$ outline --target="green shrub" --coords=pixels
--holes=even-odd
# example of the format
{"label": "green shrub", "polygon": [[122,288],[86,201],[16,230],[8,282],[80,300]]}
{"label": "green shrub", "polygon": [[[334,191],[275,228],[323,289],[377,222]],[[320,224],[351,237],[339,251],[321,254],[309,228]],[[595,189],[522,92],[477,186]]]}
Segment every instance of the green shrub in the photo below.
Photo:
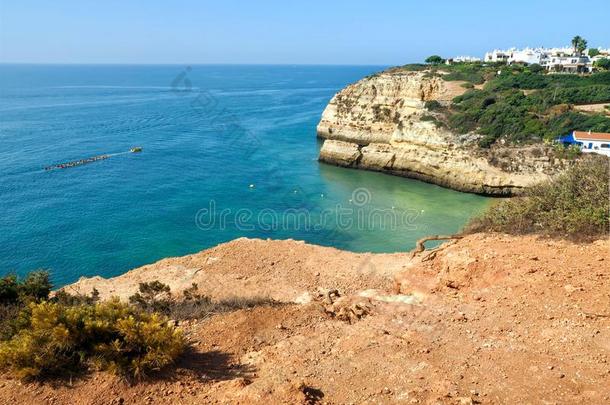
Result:
{"label": "green shrub", "polygon": [[600,54],[600,53],[599,49],[595,48],[590,48],[588,52],[588,56],[592,58]]}
{"label": "green shrub", "polygon": [[171,294],[169,286],[158,281],[157,279],[151,282],[139,283],[139,292],[129,297],[129,302],[148,312],[154,312],[169,313],[171,302]]}
{"label": "green shrub", "polygon": [[89,305],[68,306],[52,302],[30,303],[26,314],[27,322],[11,339],[0,343],[0,367],[9,371],[19,378],[28,378],[80,371],[92,366],[102,369],[139,378],[144,377],[148,372],[158,370],[172,363],[182,352],[186,344],[181,332],[167,324],[166,319],[157,314],[149,314],[136,309],[115,299],[106,302]]}
{"label": "green shrub", "polygon": [[62,305],[72,306],[88,304],[89,305],[93,304],[99,301],[99,292],[97,289],[93,288],[90,295],[78,294],[71,294],[64,290],[60,290],[55,293],[52,301],[58,303]]}
{"label": "green shrub", "polygon": [[610,85],[610,77],[609,72],[600,72],[585,76],[573,74],[544,74],[540,71],[536,72],[532,70],[533,64],[528,71],[516,74],[504,70],[502,74],[495,77],[486,84],[486,89],[491,90],[524,89],[534,89],[583,87],[597,85]]}
{"label": "green shrub", "polygon": [[579,146],[575,145],[565,146],[559,143],[552,145],[556,156],[561,159],[573,160],[582,154]]}
{"label": "green shrub", "polygon": [[583,104],[602,103],[610,100],[610,85],[591,85],[586,86],[563,88],[551,88],[543,90],[529,96],[532,104],[540,104],[544,106],[550,106],[560,104]]}
{"label": "green shrub", "polygon": [[13,303],[17,303],[19,296],[19,291],[18,280],[15,275],[8,275],[0,278],[0,302],[4,304]]}
{"label": "green shrub", "polygon": [[546,139],[552,139],[558,136],[556,135],[564,135],[569,133],[574,130],[580,130],[598,132],[610,132],[610,118],[600,114],[589,115],[580,113],[573,111],[568,111],[552,117],[551,117],[545,121],[545,127],[543,133]]}
{"label": "green shrub", "polygon": [[429,66],[425,64],[421,64],[415,63],[413,64],[408,64],[397,67],[391,68],[387,71],[393,72],[391,71],[402,71],[400,70],[407,71],[424,71],[429,69]]}
{"label": "green shrub", "polygon": [[472,84],[483,84],[485,80],[483,75],[479,72],[457,71],[453,71],[443,76],[444,80],[449,81],[464,81],[468,82]]}
{"label": "green shrub", "polygon": [[42,271],[35,271],[28,274],[24,279],[20,279],[15,275],[8,275],[0,278],[0,340],[5,340],[9,339],[17,333],[27,322],[26,316],[28,303],[33,302],[37,302],[48,299],[50,291],[52,287],[49,278],[49,273]]}
{"label": "green shrub", "polygon": [[434,111],[441,110],[443,107],[440,102],[439,102],[436,100],[429,100],[424,103],[425,108],[429,110]]}
{"label": "green shrub", "polygon": [[531,64],[528,68],[529,72],[535,74],[542,73],[544,72],[544,68],[539,64]]}
{"label": "green shrub", "polygon": [[425,114],[420,117],[420,121],[431,122],[438,128],[441,128],[445,126],[446,125],[442,122],[438,120],[438,118],[432,115]]}
{"label": "green shrub", "polygon": [[258,306],[275,306],[283,304],[272,299],[263,297],[235,297],[213,302],[209,297],[204,296],[199,293],[197,284],[193,283],[191,287],[183,291],[184,299],[171,303],[169,316],[173,319],[179,320],[194,319],[203,319],[216,314],[257,307]]}
{"label": "green shrub", "polygon": [[605,70],[610,70],[610,58],[604,58],[595,62],[594,66],[597,68]]}
{"label": "green shrub", "polygon": [[[0,305],[0,369],[7,371],[20,378],[50,377],[72,375],[92,368],[109,371],[125,376],[141,378],[172,363],[185,348],[185,340],[180,330],[169,324],[168,316],[175,320],[200,319],[216,314],[261,306],[284,305],[271,299],[258,297],[238,297],[215,301],[199,293],[197,283],[185,290],[181,300],[172,299],[170,287],[156,280],[139,284],[139,291],[130,298],[130,304],[122,303],[117,299],[99,303],[99,292],[94,289],[90,295],[72,294],[60,289],[49,299],[50,284],[46,275],[37,271],[21,281],[14,276],[8,276],[0,279],[0,293],[4,298]],[[25,299],[20,300],[20,292]]]}
{"label": "green shrub", "polygon": [[440,64],[445,62],[445,59],[438,55],[432,55],[425,59],[425,62],[428,64]]}
{"label": "green shrub", "polygon": [[48,298],[50,292],[52,287],[50,281],[48,272],[42,271],[36,271],[29,273],[22,281],[16,275],[8,275],[0,278],[0,303],[5,304],[26,303],[30,301],[37,301]]}
{"label": "green shrub", "polygon": [[610,204],[608,196],[610,159],[599,155],[589,155],[581,159],[564,173],[552,180],[529,189],[523,197],[501,200],[492,205],[485,213],[471,221],[466,232],[494,231],[515,234],[538,233],[553,236],[587,240],[608,236],[609,226]]}
{"label": "green shrub", "polygon": [[[148,372],[159,369],[172,362],[184,348],[184,341],[180,332],[167,324],[160,314],[150,314],[115,300],[98,304],[99,294],[95,288],[90,295],[70,294],[63,290],[58,291],[50,298],[51,285],[47,272],[38,271],[29,274],[22,280],[11,274],[0,279],[0,368],[9,371],[19,378],[30,378],[40,376],[50,376],[81,371],[91,366],[141,378]],[[144,292],[149,293],[159,287],[156,283],[144,286]]]}

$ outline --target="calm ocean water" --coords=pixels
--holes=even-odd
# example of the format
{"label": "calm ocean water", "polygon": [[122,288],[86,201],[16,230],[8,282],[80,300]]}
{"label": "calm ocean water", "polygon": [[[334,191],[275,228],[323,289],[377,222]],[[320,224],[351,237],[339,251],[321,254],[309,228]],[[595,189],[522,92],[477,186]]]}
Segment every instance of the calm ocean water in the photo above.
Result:
{"label": "calm ocean water", "polygon": [[[354,251],[391,252],[409,250],[421,235],[457,232],[470,216],[484,207],[487,199],[407,179],[322,165],[316,161],[319,145],[314,131],[323,109],[336,91],[382,67],[312,66],[194,66],[188,70],[180,66],[45,66],[1,65],[0,76],[0,274],[11,272],[22,274],[37,268],[49,269],[56,285],[72,282],[83,276],[100,275],[109,277],[168,256],[185,255],[238,237],[291,238]],[[44,166],[109,153],[118,153],[111,158],[75,168],[44,172]],[[133,146],[143,146],[142,154],[125,153]]]}

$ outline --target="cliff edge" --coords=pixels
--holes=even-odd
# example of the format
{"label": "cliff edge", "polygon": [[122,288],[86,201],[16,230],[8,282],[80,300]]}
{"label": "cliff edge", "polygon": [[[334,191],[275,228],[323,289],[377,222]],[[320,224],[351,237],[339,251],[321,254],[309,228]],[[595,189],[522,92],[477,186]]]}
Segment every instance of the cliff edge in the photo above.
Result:
{"label": "cliff edge", "polygon": [[481,138],[476,134],[456,134],[446,128],[438,118],[438,114],[427,108],[428,102],[435,101],[440,105],[449,105],[453,98],[465,92],[464,82],[443,80],[442,75],[434,75],[424,71],[403,71],[395,69],[367,77],[347,87],[334,96],[324,111],[317,129],[318,136],[325,140],[320,152],[320,161],[345,167],[373,170],[421,180],[457,190],[488,195],[508,196],[518,194],[526,188],[545,180],[561,166],[548,146],[541,145],[517,147],[496,146],[489,149],[480,148],[476,142]]}
{"label": "cliff edge", "polygon": [[196,282],[200,293],[215,300],[231,297],[271,297],[278,303],[262,305],[179,322],[193,349],[168,371],[140,384],[130,384],[106,373],[96,372],[86,378],[70,377],[69,384],[22,382],[9,375],[0,375],[0,404],[194,404],[198,403],[275,404],[411,403],[415,404],[606,403],[610,400],[610,318],[608,312],[610,243],[607,239],[585,244],[526,236],[475,234],[412,257],[407,253],[383,254],[352,253],[298,242],[239,239],[190,256],[166,259],[111,279],[93,277],[66,287],[67,291],[87,293],[95,286],[103,299],[116,295],[125,299],[136,291],[139,283],[158,280],[169,285],[175,299]]}

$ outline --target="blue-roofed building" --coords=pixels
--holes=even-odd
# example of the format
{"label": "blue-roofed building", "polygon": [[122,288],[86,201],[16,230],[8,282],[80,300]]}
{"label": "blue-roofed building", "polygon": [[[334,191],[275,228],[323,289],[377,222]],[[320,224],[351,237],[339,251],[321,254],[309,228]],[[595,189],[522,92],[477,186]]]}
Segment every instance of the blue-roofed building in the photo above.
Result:
{"label": "blue-roofed building", "polygon": [[578,131],[574,131],[567,135],[557,138],[557,142],[561,143],[565,146],[572,146],[574,145],[579,147],[583,153],[595,153],[605,155],[610,157],[610,133],[602,133]]}

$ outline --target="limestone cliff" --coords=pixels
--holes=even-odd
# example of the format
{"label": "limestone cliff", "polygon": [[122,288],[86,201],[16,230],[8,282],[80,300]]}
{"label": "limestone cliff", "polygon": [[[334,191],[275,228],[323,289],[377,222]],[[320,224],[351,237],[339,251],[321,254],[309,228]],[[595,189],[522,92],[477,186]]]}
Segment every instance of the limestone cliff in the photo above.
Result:
{"label": "limestone cliff", "polygon": [[347,87],[334,96],[324,111],[317,129],[318,136],[325,139],[319,155],[321,161],[341,166],[374,170],[417,179],[462,191],[491,195],[514,195],[526,188],[548,178],[556,170],[559,163],[553,158],[550,150],[542,146],[532,146],[519,148],[497,147],[489,150],[477,147],[477,134],[456,135],[441,125],[434,112],[426,110],[425,102],[435,100],[444,105],[449,104],[453,98],[465,91],[460,82],[451,82],[425,72],[410,72],[394,70],[367,77]]}

